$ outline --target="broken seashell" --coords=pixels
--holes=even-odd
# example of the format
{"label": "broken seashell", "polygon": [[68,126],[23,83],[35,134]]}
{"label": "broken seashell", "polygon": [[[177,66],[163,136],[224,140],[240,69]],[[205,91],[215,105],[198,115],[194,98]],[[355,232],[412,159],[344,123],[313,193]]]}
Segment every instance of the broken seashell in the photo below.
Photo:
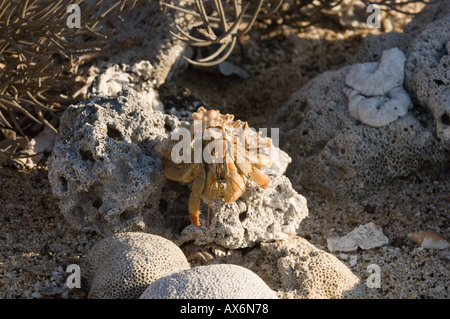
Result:
{"label": "broken seashell", "polygon": [[426,230],[428,231],[423,231],[408,233],[407,236],[410,240],[419,244],[424,248],[431,249],[446,249],[450,247],[450,244],[442,235],[431,230]]}

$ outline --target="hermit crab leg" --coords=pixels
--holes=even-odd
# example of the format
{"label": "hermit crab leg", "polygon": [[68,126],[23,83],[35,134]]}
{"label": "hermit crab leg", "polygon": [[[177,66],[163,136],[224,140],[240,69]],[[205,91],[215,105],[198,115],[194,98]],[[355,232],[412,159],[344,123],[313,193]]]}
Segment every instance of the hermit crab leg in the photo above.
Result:
{"label": "hermit crab leg", "polygon": [[269,177],[254,166],[252,168],[251,179],[265,189],[269,185],[270,181]]}
{"label": "hermit crab leg", "polygon": [[239,169],[240,167],[239,163],[240,164],[245,163],[245,164],[249,163],[259,168],[263,167],[268,168],[272,166],[272,159],[267,155],[261,153],[257,154],[252,154],[254,153],[250,152],[240,145],[239,144],[235,144],[234,146],[233,144],[233,156],[235,159],[236,164],[238,164]]}
{"label": "hermit crab leg", "polygon": [[227,153],[226,160],[226,165],[228,172],[226,179],[226,187],[224,191],[224,200],[229,203],[229,202],[233,202],[237,200],[244,192],[246,187],[244,178],[238,172],[238,170],[235,164]]}
{"label": "hermit crab leg", "polygon": [[272,160],[268,155],[262,154],[257,154],[258,163],[254,166],[256,166],[259,168],[263,167],[266,168],[270,168],[272,165]]}
{"label": "hermit crab leg", "polygon": [[196,164],[195,174],[197,177],[193,182],[189,202],[189,209],[190,219],[192,223],[196,226],[200,226],[199,216],[201,211],[199,210],[201,198],[205,182],[205,171],[202,164]]}
{"label": "hermit crab leg", "polygon": [[211,198],[216,199],[220,198],[221,194],[220,190],[220,186],[217,180],[217,175],[218,177],[220,173],[219,170],[219,166],[215,164],[210,164],[206,178],[205,192],[207,196]]}
{"label": "hermit crab leg", "polygon": [[[258,169],[264,167],[268,168],[272,165],[272,161],[270,157],[266,155],[262,154],[252,155],[242,147],[238,148],[238,152],[244,153],[245,161],[243,162],[238,160],[235,164],[241,173],[245,176],[250,176],[251,179],[265,189],[269,185],[270,181],[269,177]],[[244,188],[245,190],[245,183]]]}

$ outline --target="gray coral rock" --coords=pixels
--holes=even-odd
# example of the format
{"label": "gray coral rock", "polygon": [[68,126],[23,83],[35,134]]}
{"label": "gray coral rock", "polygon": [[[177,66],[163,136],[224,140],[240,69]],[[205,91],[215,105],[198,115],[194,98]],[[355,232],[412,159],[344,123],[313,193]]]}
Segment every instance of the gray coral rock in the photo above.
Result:
{"label": "gray coral rock", "polygon": [[[251,246],[259,242],[265,242],[283,238],[289,234],[295,234],[299,227],[300,223],[308,214],[308,210],[305,198],[293,189],[288,178],[282,175],[271,175],[269,187],[263,189],[249,179],[245,193],[235,202],[226,203],[222,200],[210,200],[204,195],[203,201],[210,204],[211,224],[209,229],[205,226],[198,227],[191,225],[185,228],[176,243],[180,244],[192,241],[199,246],[213,242],[227,248],[235,249]],[[207,212],[208,208],[206,204],[202,212]],[[207,224],[206,220],[202,222],[203,226]]]}
{"label": "gray coral rock", "polygon": [[262,241],[272,240],[294,232],[298,229],[300,221],[307,216],[306,200],[293,189],[288,179],[278,173],[284,170],[291,158],[281,151],[279,162],[272,169],[271,186],[264,190],[249,180],[246,193],[237,201],[228,205],[222,200],[209,200],[205,197],[201,207],[204,218],[208,209],[213,220],[209,230],[190,226],[188,210],[190,186],[170,181],[163,175],[160,154],[154,150],[155,145],[181,124],[176,117],[154,110],[140,108],[144,103],[142,95],[128,88],[115,98],[97,97],[69,107],[62,115],[60,129],[49,165],[49,180],[54,194],[59,201],[60,210],[76,229],[93,230],[103,235],[126,231],[142,231],[163,236],[179,243],[194,241],[198,243],[215,243],[228,248],[248,247]]}
{"label": "gray coral rock", "polygon": [[154,66],[150,71],[148,79],[155,87],[158,87],[178,74],[187,68],[188,64],[183,55],[190,56],[190,48],[182,41],[173,36],[169,31],[175,28],[175,24],[188,28],[189,21],[184,13],[176,11],[161,12],[161,8],[158,1],[144,1],[140,6],[123,15],[123,23],[120,27],[123,31],[107,50],[107,52],[113,52],[107,61],[108,63],[119,64],[126,60],[131,69],[135,64],[144,60]]}
{"label": "gray coral rock", "polygon": [[229,264],[220,264],[218,265],[200,266],[166,276],[155,281],[143,292],[140,299],[277,299],[277,295],[265,283],[261,278],[251,271],[241,266]]}
{"label": "gray coral rock", "polygon": [[392,48],[397,47],[403,52],[407,53],[415,42],[415,39],[430,23],[444,18],[450,14],[450,1],[434,0],[429,0],[422,10],[414,16],[410,23],[408,23],[402,33],[396,32],[385,32],[376,35],[370,34],[364,37],[363,44],[356,54],[353,59],[353,63],[358,63],[380,61],[381,58],[384,51]]}
{"label": "gray coral rock", "polygon": [[415,37],[414,42],[408,56],[406,64],[406,85],[418,104],[429,109],[433,115],[436,127],[436,132],[439,138],[446,147],[450,150],[450,16],[429,24],[421,34]]}
{"label": "gray coral rock", "polygon": [[82,273],[86,280],[89,293],[88,298],[97,299],[137,299],[151,283],[160,278],[190,268],[189,264],[182,251],[172,242],[162,237],[149,234],[133,232],[129,233],[121,233],[104,239],[97,243],[90,249],[82,266]]}
{"label": "gray coral rock", "polygon": [[309,82],[300,90],[294,93],[282,107],[274,124],[280,126],[280,146],[292,156],[293,160],[286,173],[294,184],[298,183],[311,190],[316,191],[331,199],[346,201],[366,197],[397,178],[413,174],[441,172],[449,155],[432,133],[419,120],[414,114],[409,114],[385,126],[377,128],[363,125],[351,116],[347,108],[348,102],[344,92],[346,75],[350,72],[351,67],[346,67],[340,70],[325,72]]}
{"label": "gray coral rock", "polygon": [[158,207],[162,187],[166,184],[162,170],[159,155],[154,149],[155,139],[166,134],[166,129],[176,125],[177,119],[167,116],[157,111],[145,110],[138,106],[144,102],[136,92],[129,90],[117,98],[96,97],[69,107],[61,117],[59,132],[49,164],[49,180],[53,193],[59,201],[59,206],[62,213],[71,223],[73,227],[82,230],[93,230],[105,236],[120,231],[148,231],[148,226],[159,234],[164,233],[164,223]]}
{"label": "gray coral rock", "polygon": [[143,60],[130,66],[124,64],[118,65],[119,64],[104,63],[104,62],[97,66],[94,66],[89,69],[90,76],[86,82],[93,83],[88,96],[100,95],[110,97],[116,97],[122,91],[128,88],[131,88],[142,96],[142,102],[141,107],[147,109],[163,110],[163,104],[159,101],[157,91],[153,88],[153,84],[150,82],[153,66],[147,61]]}
{"label": "gray coral rock", "polygon": [[349,298],[363,298],[365,293],[358,277],[353,274],[348,267],[332,255],[324,251],[318,249],[301,237],[293,236],[287,240],[261,244],[261,249],[267,265],[265,272],[269,272],[273,282],[278,282],[279,288],[271,287],[276,290],[279,298],[322,299]]}
{"label": "gray coral rock", "polygon": [[147,97],[147,101],[153,101],[153,108],[159,108],[163,105],[152,97],[158,93],[154,90],[185,70],[188,64],[183,55],[190,56],[192,50],[182,41],[173,36],[169,31],[175,28],[175,24],[189,29],[189,20],[183,12],[176,11],[162,12],[159,2],[153,1],[143,1],[139,6],[123,15],[122,25],[102,25],[105,30],[112,28],[121,30],[120,34],[114,40],[107,44],[104,50],[106,57],[100,62],[89,69],[89,74],[85,86],[78,91],[85,99],[95,95],[102,95],[114,97],[121,91],[127,88],[131,88]]}
{"label": "gray coral rock", "polygon": [[444,18],[450,14],[450,2],[446,1],[438,0],[429,0],[423,10],[413,17],[410,23],[405,26],[404,33],[408,34],[413,39],[419,34],[431,23],[438,20]]}
{"label": "gray coral rock", "polygon": [[363,40],[363,44],[355,55],[352,60],[353,63],[358,63],[377,62],[381,60],[382,55],[385,51],[396,47],[403,52],[407,52],[408,49],[411,42],[410,36],[404,33],[392,32],[387,33],[383,33],[375,35],[371,34],[366,35]]}
{"label": "gray coral rock", "polygon": [[[90,67],[85,86],[76,93],[86,99],[96,95],[116,97],[118,93],[129,87],[143,96],[143,108],[163,109],[162,103],[158,99],[157,88],[186,69],[188,64],[183,55],[190,56],[190,48],[182,41],[178,39],[169,32],[176,24],[188,28],[189,21],[183,12],[177,11],[162,13],[159,2],[151,1],[144,1],[136,8],[123,16],[123,23],[120,27],[122,31],[104,50],[107,54],[107,58],[97,64]],[[113,27],[120,28],[118,26],[104,25],[105,29]]]}

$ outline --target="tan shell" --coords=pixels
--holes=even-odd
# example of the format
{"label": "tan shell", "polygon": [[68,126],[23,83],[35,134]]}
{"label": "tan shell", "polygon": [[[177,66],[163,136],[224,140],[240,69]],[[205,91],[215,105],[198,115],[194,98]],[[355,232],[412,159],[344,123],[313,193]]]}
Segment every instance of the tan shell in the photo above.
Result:
{"label": "tan shell", "polygon": [[407,236],[410,240],[419,244],[424,248],[433,249],[446,249],[450,247],[450,244],[442,235],[431,230],[426,230],[428,231],[423,231],[408,233]]}

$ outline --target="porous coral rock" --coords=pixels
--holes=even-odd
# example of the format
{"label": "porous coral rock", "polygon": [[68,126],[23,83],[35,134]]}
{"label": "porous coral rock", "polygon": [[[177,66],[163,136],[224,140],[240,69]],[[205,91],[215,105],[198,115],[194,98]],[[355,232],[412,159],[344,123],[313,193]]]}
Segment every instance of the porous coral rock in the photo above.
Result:
{"label": "porous coral rock", "polygon": [[90,96],[99,95],[110,97],[117,97],[118,94],[125,89],[130,88],[142,95],[142,99],[141,107],[148,109],[154,109],[163,111],[163,106],[159,99],[158,94],[149,80],[151,76],[152,65],[147,61],[143,60],[130,66],[107,63],[108,64],[102,63],[98,66],[94,66],[90,68],[90,78],[86,81],[94,83],[92,84]]}
{"label": "porous coral rock", "polygon": [[189,264],[184,254],[175,244],[164,238],[150,234],[129,232],[131,233],[120,233],[104,239],[97,243],[90,249],[82,266],[82,273],[86,280],[89,293],[88,298],[95,299],[137,299],[151,283],[160,278],[190,268]]}
{"label": "porous coral rock", "polygon": [[108,58],[107,63],[119,64],[126,60],[130,67],[144,60],[149,62],[153,67],[150,71],[150,77],[148,78],[155,87],[158,87],[187,68],[188,63],[182,56],[191,56],[189,46],[171,34],[169,30],[174,29],[175,24],[188,28],[189,21],[183,12],[173,11],[161,12],[161,8],[159,2],[155,1],[145,1],[137,8],[123,15],[123,23],[119,26],[123,31],[115,41],[106,50],[113,53]]}
{"label": "porous coral rock", "polygon": [[265,283],[261,278],[251,271],[241,266],[229,264],[220,264],[218,265],[200,266],[166,276],[155,281],[143,292],[140,299],[277,299],[277,295]]}
{"label": "porous coral rock", "polygon": [[402,32],[384,32],[380,34],[368,34],[364,37],[362,46],[358,51],[353,58],[353,63],[359,63],[379,61],[384,51],[392,48],[397,47],[403,52],[408,53],[412,45],[414,45],[414,40],[430,23],[441,19],[450,14],[450,2],[439,0],[429,0],[421,11],[414,15],[411,21],[407,24]]}
{"label": "porous coral rock", "polygon": [[[87,79],[82,79],[85,84],[77,93],[87,98],[97,94],[114,97],[123,89],[131,88],[153,101],[152,95],[157,95],[155,89],[186,69],[189,63],[182,56],[192,56],[190,48],[182,41],[173,36],[169,31],[176,24],[188,28],[189,19],[186,18],[185,13],[176,11],[163,13],[159,3],[154,1],[143,1],[137,8],[123,15],[121,25],[105,25],[104,28],[121,29],[120,34],[103,49],[104,55],[102,61],[90,68]],[[153,107],[162,108],[161,102],[156,103]]]}
{"label": "porous coral rock", "polygon": [[[179,244],[192,241],[199,245],[203,245],[212,242],[224,247],[233,249],[251,246],[259,242],[265,242],[283,238],[289,234],[295,234],[299,227],[301,222],[308,214],[306,199],[292,188],[289,179],[282,175],[271,175],[269,186],[265,189],[260,188],[257,184],[251,181],[247,181],[247,187],[245,192],[236,202],[226,203],[221,200],[210,200],[204,195],[202,200],[210,206],[205,205],[203,212],[211,211],[211,225],[209,229],[205,226],[198,227],[191,225],[184,229],[180,238],[175,241]],[[208,223],[202,222],[203,226]]]}
{"label": "porous coral rock", "polygon": [[158,207],[161,190],[165,182],[158,153],[154,151],[155,139],[166,134],[166,129],[177,123],[176,118],[165,115],[157,111],[145,110],[139,107],[142,102],[142,96],[131,90],[126,90],[117,98],[96,97],[69,107],[61,117],[60,129],[49,164],[49,180],[53,193],[58,199],[61,212],[71,223],[73,227],[82,230],[93,230],[106,236],[119,231],[148,230],[147,225],[158,234],[164,233],[164,223]]}
{"label": "porous coral rock", "polygon": [[59,201],[60,210],[76,229],[93,230],[103,235],[126,231],[143,231],[163,236],[179,243],[190,241],[198,243],[216,243],[228,248],[248,247],[258,242],[280,238],[297,230],[302,219],[306,217],[308,212],[305,198],[294,191],[287,177],[276,174],[283,170],[289,160],[289,156],[280,156],[280,163],[273,168],[270,186],[264,190],[249,180],[246,192],[238,201],[228,204],[221,200],[209,200],[205,197],[201,209],[205,218],[209,209],[212,222],[209,232],[202,228],[188,228],[181,232],[189,223],[187,206],[190,191],[188,186],[167,180],[163,175],[160,154],[154,150],[155,145],[181,124],[176,117],[153,110],[141,108],[142,96],[128,88],[116,98],[96,97],[69,107],[61,118],[60,132],[49,164],[49,180],[54,194]]}
{"label": "porous coral rock", "polygon": [[344,93],[346,75],[350,72],[351,66],[335,71],[328,71],[316,77],[292,95],[279,111],[273,125],[280,127],[280,145],[292,158],[292,162],[288,167],[286,174],[294,184],[300,184],[304,187],[320,193],[330,199],[341,201],[364,198],[395,179],[413,174],[422,174],[439,173],[444,169],[448,159],[448,153],[429,129],[420,120],[420,114],[412,112],[387,125],[377,128],[362,124],[351,116],[348,110],[348,100]]}
{"label": "porous coral rock", "polygon": [[300,237],[295,236],[291,236],[286,240],[261,244],[261,249],[268,268],[266,271],[271,273],[272,280],[279,282],[279,287],[271,287],[277,291],[278,297],[283,298],[320,299],[345,298],[362,298],[365,294],[358,277],[353,274],[347,266],[346,266],[334,256],[315,247],[306,240]]}
{"label": "porous coral rock", "polygon": [[437,136],[446,147],[450,150],[450,15],[442,19],[429,24],[422,33],[415,37],[413,44],[409,53],[406,65],[406,77],[405,84],[418,104],[429,109],[433,115],[435,123]]}

